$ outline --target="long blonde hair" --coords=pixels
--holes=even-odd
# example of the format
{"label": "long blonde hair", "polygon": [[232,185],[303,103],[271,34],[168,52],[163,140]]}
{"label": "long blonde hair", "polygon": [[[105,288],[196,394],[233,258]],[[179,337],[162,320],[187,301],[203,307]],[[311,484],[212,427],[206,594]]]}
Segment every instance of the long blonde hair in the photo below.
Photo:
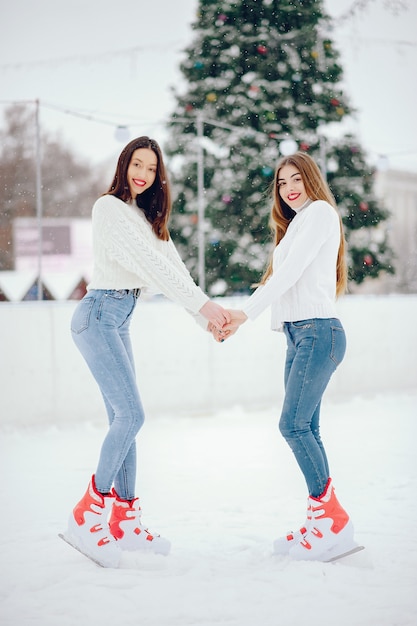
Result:
{"label": "long blonde hair", "polygon": [[[323,200],[327,202],[337,210],[335,199],[314,160],[304,152],[297,152],[296,154],[284,157],[278,162],[273,183],[273,203],[270,218],[270,225],[274,233],[274,241],[275,247],[279,244],[286,232],[289,225],[295,214],[291,209],[282,199],[279,194],[278,179],[281,168],[286,165],[292,165],[299,171],[308,197],[312,200]],[[338,213],[340,225],[340,242],[336,266],[336,293],[337,297],[341,295],[346,291],[347,283],[347,267],[345,255],[346,244],[342,220]],[[264,284],[272,273],[272,256],[269,264],[259,284]]]}

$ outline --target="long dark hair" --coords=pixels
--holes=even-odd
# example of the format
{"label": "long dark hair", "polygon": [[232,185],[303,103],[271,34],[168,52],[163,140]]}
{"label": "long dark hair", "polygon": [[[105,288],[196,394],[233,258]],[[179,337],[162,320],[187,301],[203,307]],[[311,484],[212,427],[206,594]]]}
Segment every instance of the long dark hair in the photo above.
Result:
{"label": "long dark hair", "polygon": [[127,179],[127,173],[133,154],[137,149],[144,148],[151,149],[155,154],[157,158],[157,168],[155,180],[151,187],[136,197],[137,204],[142,210],[150,223],[155,234],[159,239],[167,241],[170,235],[167,225],[171,210],[171,193],[166,171],[161,150],[157,142],[146,136],[142,136],[129,142],[122,151],[119,157],[114,177],[109,189],[106,194],[113,195],[126,202],[132,201],[132,199]]}
{"label": "long dark hair", "polygon": [[[302,152],[297,152],[296,154],[284,157],[280,160],[276,168],[273,186],[273,204],[271,210],[270,222],[274,235],[274,242],[276,247],[285,234],[289,225],[296,213],[284,202],[279,193],[278,179],[281,168],[286,165],[293,165],[299,171],[308,197],[312,200],[323,200],[327,202],[337,210],[335,200],[315,161],[308,155]],[[338,297],[346,291],[347,281],[347,269],[345,255],[345,239],[342,221],[339,214],[340,232],[340,241],[336,269],[336,293]],[[264,284],[272,273],[272,258],[260,282]]]}

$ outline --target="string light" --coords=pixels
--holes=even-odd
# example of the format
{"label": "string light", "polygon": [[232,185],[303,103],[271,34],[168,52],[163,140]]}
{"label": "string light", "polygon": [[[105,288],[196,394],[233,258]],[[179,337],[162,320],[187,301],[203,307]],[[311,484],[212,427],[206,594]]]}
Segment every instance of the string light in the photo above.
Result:
{"label": "string light", "polygon": [[54,67],[65,64],[75,63],[79,63],[84,65],[88,63],[103,63],[118,57],[131,57],[141,53],[155,52],[162,53],[168,52],[175,48],[179,51],[183,43],[179,41],[162,44],[156,44],[144,46],[139,46],[99,53],[93,53],[82,55],[74,55],[53,59],[48,59],[28,61],[13,63],[0,64],[0,70],[20,70],[29,67]]}

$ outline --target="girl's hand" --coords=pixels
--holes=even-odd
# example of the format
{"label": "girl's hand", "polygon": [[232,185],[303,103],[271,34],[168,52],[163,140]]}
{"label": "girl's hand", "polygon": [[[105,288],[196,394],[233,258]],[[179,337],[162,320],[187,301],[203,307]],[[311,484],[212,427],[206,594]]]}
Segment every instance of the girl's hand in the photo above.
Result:
{"label": "girl's hand", "polygon": [[227,311],[230,316],[230,322],[224,325],[222,330],[226,333],[234,334],[237,330],[243,323],[247,321],[248,317],[243,311],[239,310],[229,310]]}
{"label": "girl's hand", "polygon": [[207,330],[212,333],[214,339],[218,342],[222,342],[226,339],[232,334],[231,331],[224,331],[223,329],[219,330],[210,322],[208,326]]}
{"label": "girl's hand", "polygon": [[237,310],[226,310],[230,317],[230,322],[225,324],[220,330],[215,326],[209,322],[208,331],[212,333],[214,338],[218,342],[222,342],[226,339],[233,335],[244,322],[248,319],[246,315],[243,311]]}
{"label": "girl's hand", "polygon": [[208,301],[198,312],[205,317],[218,331],[222,330],[224,325],[229,323],[231,319],[230,313],[218,304],[211,301]]}

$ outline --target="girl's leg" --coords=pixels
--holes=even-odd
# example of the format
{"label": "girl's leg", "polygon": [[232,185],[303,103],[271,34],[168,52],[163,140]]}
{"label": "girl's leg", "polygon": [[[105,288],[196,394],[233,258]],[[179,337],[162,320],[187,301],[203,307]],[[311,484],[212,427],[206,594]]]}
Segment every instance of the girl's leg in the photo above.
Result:
{"label": "girl's leg", "polygon": [[321,451],[323,462],[326,469],[326,474],[330,475],[329,465],[328,464],[327,455],[322,441],[320,433],[320,418],[321,400],[317,406],[313,414],[311,422],[311,431],[317,442],[318,446]]}
{"label": "girl's leg", "polygon": [[[324,464],[328,474],[329,472],[329,468],[326,453],[320,435],[320,426],[319,422],[320,416],[321,400],[314,411],[311,421],[311,431],[317,442],[319,448],[322,454]],[[286,390],[288,380],[296,353],[296,346],[291,335],[289,333],[285,327],[285,332],[287,339],[287,348],[284,377],[284,384]]]}
{"label": "girl's leg", "polygon": [[95,478],[97,490],[101,493],[109,493],[117,477],[117,488],[119,496],[126,499],[135,498],[136,456],[134,444],[135,436],[144,422],[144,414],[137,387],[128,333],[130,318],[137,300],[134,295],[122,292],[97,290],[88,293],[78,307],[73,317],[72,328],[74,340],[86,361],[105,399],[110,425],[102,446]]}
{"label": "girl's leg", "polygon": [[[134,440],[128,451],[124,460],[113,482],[115,490],[120,497],[129,500],[134,499],[135,489],[135,485],[137,469],[136,440]],[[107,398],[103,396],[104,401],[108,415],[109,425],[114,421],[114,411],[112,405],[108,402]]]}
{"label": "girl's leg", "polygon": [[345,351],[345,337],[343,329],[339,321],[334,319],[312,319],[287,324],[285,329],[288,343],[288,350],[285,374],[286,390],[280,424],[280,430],[293,452],[306,480],[310,495],[319,497],[325,488],[329,477],[327,458],[320,438],[319,427],[320,402],[331,376],[342,359]]}

